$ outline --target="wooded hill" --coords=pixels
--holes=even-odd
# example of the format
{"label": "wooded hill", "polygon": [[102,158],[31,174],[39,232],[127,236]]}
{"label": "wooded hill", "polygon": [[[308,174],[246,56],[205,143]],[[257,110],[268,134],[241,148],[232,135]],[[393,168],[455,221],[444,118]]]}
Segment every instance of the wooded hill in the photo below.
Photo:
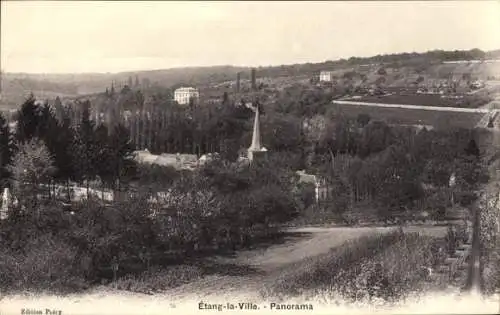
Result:
{"label": "wooded hill", "polygon": [[[250,80],[250,67],[223,66],[178,68],[116,73],[53,74],[2,73],[2,85],[0,105],[4,107],[14,108],[22,104],[29,94],[33,93],[37,98],[53,98],[57,95],[62,96],[70,96],[83,95],[103,92],[113,81],[120,85],[125,85],[132,78],[138,77],[142,84],[170,87],[174,85],[206,85],[236,80],[236,73],[241,72],[241,80]],[[258,67],[257,74],[259,78],[267,78],[309,76],[317,75],[321,70],[336,70],[343,69],[350,71],[359,66],[366,65],[382,65],[388,68],[397,68],[408,67],[418,70],[417,72],[423,73],[435,71],[432,66],[441,65],[443,61],[464,60],[484,60],[500,58],[500,50],[485,52],[478,49],[473,49],[466,51],[448,51],[436,50],[423,53],[404,53],[374,56],[365,58],[353,57],[345,59],[315,63]],[[462,71],[473,71],[480,73],[488,69],[477,68],[466,69]],[[455,68],[448,64],[446,68]],[[447,69],[449,73],[454,69]],[[487,77],[492,73],[486,73]]]}

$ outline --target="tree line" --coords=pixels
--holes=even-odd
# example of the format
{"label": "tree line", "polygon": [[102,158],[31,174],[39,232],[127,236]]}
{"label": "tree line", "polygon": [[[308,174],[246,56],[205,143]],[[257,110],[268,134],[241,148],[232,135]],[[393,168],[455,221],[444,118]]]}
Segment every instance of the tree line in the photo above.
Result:
{"label": "tree line", "polygon": [[[111,188],[115,188],[121,180],[126,180],[132,177],[135,171],[135,165],[131,159],[132,147],[130,141],[129,131],[124,126],[119,124],[114,127],[111,133],[103,123],[97,126],[90,116],[90,106],[88,102],[82,104],[82,115],[77,122],[71,120],[70,108],[59,112],[59,120],[54,109],[47,104],[38,104],[32,96],[22,104],[17,114],[15,130],[11,131],[4,117],[0,117],[0,135],[2,160],[0,165],[3,185],[12,187],[17,178],[12,177],[16,174],[21,174],[25,169],[29,169],[28,160],[38,159],[40,164],[53,165],[54,170],[49,184],[67,185],[71,182],[88,185],[92,181],[98,178],[106,185]],[[30,146],[35,147],[38,142],[47,151],[46,160],[35,156],[27,157],[28,154],[38,154],[37,152],[29,149]],[[21,158],[26,157],[26,161]]]}

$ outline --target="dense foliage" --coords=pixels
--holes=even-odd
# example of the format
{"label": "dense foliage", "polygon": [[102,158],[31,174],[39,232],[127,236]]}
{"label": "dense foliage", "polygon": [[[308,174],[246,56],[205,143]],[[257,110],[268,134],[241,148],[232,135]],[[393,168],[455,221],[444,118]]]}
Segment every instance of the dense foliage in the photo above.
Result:
{"label": "dense foliage", "polygon": [[[8,150],[9,160],[5,167],[5,175],[17,202],[13,204],[6,219],[1,222],[1,251],[5,259],[0,265],[1,273],[10,275],[1,279],[1,286],[13,290],[36,288],[56,290],[76,290],[84,288],[93,282],[111,278],[113,274],[111,267],[114,261],[119,264],[118,275],[136,274],[158,265],[172,264],[215,251],[226,251],[248,246],[261,238],[271,237],[278,229],[279,224],[297,216],[297,201],[292,189],[295,179],[293,171],[271,159],[265,163],[235,164],[226,159],[225,154],[195,171],[182,171],[158,165],[137,165],[131,158],[132,149],[128,129],[119,124],[110,132],[104,124],[96,125],[89,115],[90,104],[84,102],[77,121],[64,109],[60,120],[56,118],[50,106],[35,104],[33,99],[28,99],[19,111],[14,146]],[[101,178],[101,188],[111,188],[115,193],[114,200],[101,201],[89,193],[97,178]],[[87,189],[87,198],[82,200],[67,198],[59,191],[76,182]],[[59,279],[50,288],[42,284],[55,277]],[[129,194],[129,198],[117,198],[119,190]],[[50,255],[48,262],[40,261]],[[234,119],[228,114],[227,120]]]}
{"label": "dense foliage", "polygon": [[[256,243],[259,239],[272,237],[277,230],[277,224],[289,220],[297,214],[296,201],[289,188],[294,179],[291,174],[274,165],[245,165],[229,170],[223,161],[216,161],[199,170],[178,176],[171,184],[165,184],[167,191],[143,190],[127,201],[118,200],[104,204],[94,198],[74,203],[68,208],[50,200],[41,200],[36,206],[26,207],[24,201],[12,209],[8,218],[1,223],[2,253],[6,259],[0,265],[1,272],[10,275],[0,281],[2,286],[11,289],[24,289],[37,288],[67,290],[81,289],[96,281],[112,278],[112,262],[119,263],[118,276],[138,274],[155,266],[183,262],[190,258],[214,252],[230,251]],[[31,268],[28,264],[37,264],[37,273],[30,272],[28,277],[22,277],[23,268]],[[44,287],[42,282],[53,277],[60,279],[52,288]],[[56,259],[65,256],[52,266],[39,260],[46,256]],[[16,265],[22,265],[21,269],[12,273]],[[42,248],[45,255],[39,255]]]}
{"label": "dense foliage", "polygon": [[[54,108],[46,104],[37,104],[34,98],[30,98],[26,100],[17,114],[16,126],[13,137],[7,127],[1,129],[0,138],[2,142],[2,165],[10,163],[14,154],[21,149],[24,144],[34,141],[41,141],[48,151],[51,163],[54,167],[54,174],[44,184],[66,184],[70,181],[85,182],[87,183],[98,178],[107,184],[114,187],[118,180],[125,181],[135,173],[135,166],[130,159],[133,148],[130,143],[129,131],[118,123],[111,131],[104,124],[97,127],[90,117],[90,103],[82,103],[79,116],[71,115],[72,108]],[[2,174],[2,180],[8,180],[10,174],[4,165],[5,170]],[[15,163],[21,163],[16,158]]]}
{"label": "dense foliage", "polygon": [[351,242],[347,242],[323,255],[288,266],[275,275],[270,282],[265,284],[262,294],[266,296],[289,298],[290,296],[317,297],[321,296],[330,299],[344,299],[350,302],[358,302],[369,301],[377,298],[390,302],[420,291],[428,290],[426,268],[435,266],[442,262],[446,256],[442,256],[440,248],[444,247],[440,239],[427,236],[423,236],[416,233],[405,234],[393,233],[367,236]]}

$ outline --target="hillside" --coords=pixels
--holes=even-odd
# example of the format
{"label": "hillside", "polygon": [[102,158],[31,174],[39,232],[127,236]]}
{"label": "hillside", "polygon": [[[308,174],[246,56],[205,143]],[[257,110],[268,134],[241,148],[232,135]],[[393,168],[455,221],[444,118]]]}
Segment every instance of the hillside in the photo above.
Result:
{"label": "hillside", "polygon": [[[443,62],[455,60],[471,60],[500,58],[500,50],[485,52],[475,49],[468,51],[434,51],[423,53],[409,53],[382,55],[366,58],[352,58],[326,62],[262,67],[257,68],[257,78],[306,77],[313,77],[323,70],[333,70],[337,76],[344,81],[348,80],[350,84],[358,85],[362,83],[374,84],[380,82],[379,68],[384,68],[386,72],[383,79],[384,83],[391,86],[401,86],[417,80],[421,77],[427,81],[455,78],[462,79],[485,79],[500,78],[500,63],[490,63],[486,64],[474,63],[444,64]],[[235,80],[237,72],[241,72],[241,80],[250,80],[250,67],[220,66],[211,67],[194,67],[114,73],[56,74],[2,73],[0,106],[12,108],[20,104],[31,91],[37,98],[53,98],[57,95],[65,97],[98,93],[102,92],[114,82],[118,86],[122,86],[135,79],[143,86],[155,86],[168,87],[180,85],[191,85],[202,86],[231,81]]]}

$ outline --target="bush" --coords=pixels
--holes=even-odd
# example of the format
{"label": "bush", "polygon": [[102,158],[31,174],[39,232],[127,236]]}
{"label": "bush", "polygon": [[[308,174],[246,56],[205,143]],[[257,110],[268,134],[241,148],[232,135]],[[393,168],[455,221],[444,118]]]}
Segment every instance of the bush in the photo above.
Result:
{"label": "bush", "polygon": [[421,236],[415,233],[407,234],[394,244],[389,246],[381,253],[372,258],[366,259],[354,266],[339,279],[341,284],[337,290],[343,293],[344,296],[355,300],[366,294],[388,301],[393,301],[414,292],[424,289],[425,280],[427,280],[427,274],[425,269],[433,267],[446,258],[442,241],[434,238]]}
{"label": "bush", "polygon": [[83,276],[83,271],[77,262],[77,249],[74,247],[50,235],[45,235],[36,239],[31,239],[23,252],[15,252],[3,249],[1,254],[3,259],[0,262],[0,273],[2,276],[0,284],[4,289],[16,291],[33,289],[36,290],[47,290],[51,292],[64,293],[78,291],[87,287],[87,284]]}
{"label": "bush", "polygon": [[276,226],[292,219],[298,214],[298,206],[292,189],[293,177],[293,172],[276,164],[271,160],[246,166],[228,164],[220,159],[206,165],[200,172],[193,175],[192,184],[186,185],[188,190],[203,191],[212,196],[215,205],[211,207],[206,203],[199,207],[190,207],[192,213],[199,213],[199,208],[203,206],[205,215],[195,226],[203,228],[203,239],[215,243],[220,247],[224,247],[232,249],[249,244],[251,239],[259,238],[273,232]]}
{"label": "bush", "polygon": [[336,208],[331,205],[325,205],[313,205],[301,211],[300,215],[291,222],[295,225],[312,225],[329,224],[342,222],[342,218],[336,210]]}
{"label": "bush", "polygon": [[484,264],[483,274],[484,284],[485,291],[490,294],[496,291],[500,290],[500,249],[496,249],[490,253],[486,260]]}
{"label": "bush", "polygon": [[414,290],[421,288],[427,278],[424,267],[433,267],[447,256],[443,250],[444,245],[441,240],[429,237],[421,236],[415,233],[404,235],[398,232],[394,232],[389,234],[364,237],[354,241],[348,242],[327,254],[292,265],[279,276],[273,284],[266,287],[262,295],[284,297],[306,294],[316,295],[326,291],[328,295],[339,296],[351,300],[356,300],[363,296],[372,295],[386,300],[390,300],[404,296]]}
{"label": "bush", "polygon": [[303,211],[314,205],[315,201],[315,185],[311,183],[299,183],[296,190],[296,197],[298,200],[299,206],[302,211]]}
{"label": "bush", "polygon": [[278,275],[271,285],[264,288],[262,293],[266,296],[276,296],[281,297],[292,296],[296,296],[308,291],[318,291],[323,289],[332,288],[341,281],[339,277],[344,272],[352,268],[352,265],[362,260],[373,257],[398,240],[400,234],[396,232],[387,234],[380,234],[362,237],[353,241],[349,241],[340,246],[333,249],[328,253],[317,257],[304,260],[286,267],[284,270],[280,270]]}
{"label": "bush", "polygon": [[72,225],[69,213],[64,212],[62,206],[56,203],[45,202],[37,207],[36,211],[21,210],[21,207],[15,207],[11,208],[7,219],[0,221],[0,235],[1,245],[10,250],[16,251],[24,249],[30,240],[46,234],[61,237],[61,239],[66,239],[71,230]]}
{"label": "bush", "polygon": [[114,256],[118,259],[122,270],[126,272],[129,267],[125,258],[135,258],[142,253],[152,255],[157,249],[157,243],[149,208],[143,197],[123,202],[116,202],[109,206],[105,206],[95,201],[91,200],[79,204],[75,209],[75,214],[72,222],[74,227],[72,233],[69,237],[69,241],[77,247],[81,253],[90,259],[87,276],[91,280],[101,277],[110,277],[109,267]]}
{"label": "bush", "polygon": [[184,265],[182,266],[175,266],[164,268],[154,268],[141,274],[136,276],[132,275],[128,275],[117,280],[115,285],[117,289],[143,293],[151,293],[179,286],[202,277],[202,271],[197,267]]}
{"label": "bush", "polygon": [[500,212],[498,209],[500,201],[498,197],[498,193],[496,189],[491,192],[485,192],[479,201],[480,219],[480,236],[482,248],[482,257],[485,266],[483,272],[483,278],[485,282],[485,288],[487,292],[491,293],[500,288],[500,225]]}
{"label": "bush", "polygon": [[447,228],[447,232],[445,240],[447,245],[447,251],[449,255],[451,255],[455,253],[455,251],[459,245],[459,238],[457,234],[458,234],[456,230],[453,226],[448,226]]}

